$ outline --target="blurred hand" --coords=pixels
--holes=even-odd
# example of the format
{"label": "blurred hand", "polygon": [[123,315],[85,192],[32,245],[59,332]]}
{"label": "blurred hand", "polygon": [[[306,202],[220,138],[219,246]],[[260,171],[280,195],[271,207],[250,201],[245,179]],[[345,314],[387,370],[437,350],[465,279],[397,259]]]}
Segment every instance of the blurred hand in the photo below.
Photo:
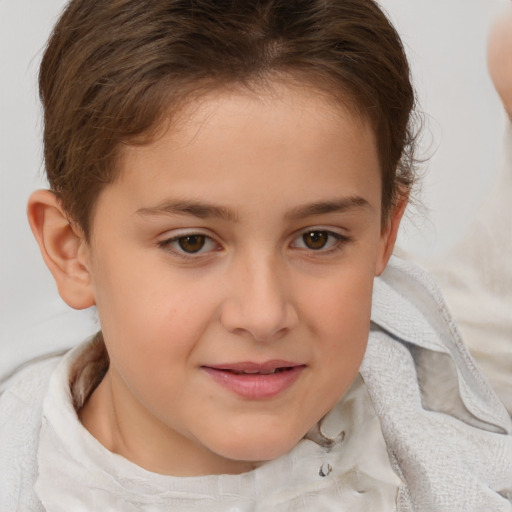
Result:
{"label": "blurred hand", "polygon": [[488,65],[490,74],[496,89],[509,115],[512,115],[512,6],[494,23],[489,37],[488,48]]}

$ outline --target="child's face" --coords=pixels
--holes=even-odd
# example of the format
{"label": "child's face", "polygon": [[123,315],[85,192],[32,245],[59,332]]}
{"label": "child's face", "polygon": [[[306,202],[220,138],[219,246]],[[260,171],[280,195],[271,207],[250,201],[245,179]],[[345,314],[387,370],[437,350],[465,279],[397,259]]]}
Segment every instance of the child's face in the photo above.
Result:
{"label": "child's face", "polygon": [[381,230],[381,178],[373,133],[367,125],[344,109],[336,108],[315,91],[275,85],[274,91],[257,95],[247,92],[214,92],[185,113],[178,129],[171,127],[160,139],[148,145],[123,149],[121,178],[101,193],[94,216],[92,240],[86,256],[93,291],[111,363],[109,372],[96,392],[112,399],[117,415],[106,429],[119,430],[126,443],[116,449],[150,470],[181,475],[245,471],[255,461],[273,459],[289,451],[344,394],[358,372],[368,337],[373,277],[386,265],[389,230]]}

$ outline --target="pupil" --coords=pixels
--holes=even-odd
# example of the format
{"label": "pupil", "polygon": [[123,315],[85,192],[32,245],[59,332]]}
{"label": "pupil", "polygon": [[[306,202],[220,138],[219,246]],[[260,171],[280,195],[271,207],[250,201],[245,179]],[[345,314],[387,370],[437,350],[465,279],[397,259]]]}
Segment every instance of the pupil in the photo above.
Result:
{"label": "pupil", "polygon": [[303,240],[306,246],[311,249],[317,250],[321,249],[325,246],[327,242],[328,236],[325,232],[317,231],[313,231],[315,232],[310,232],[303,235]]}
{"label": "pupil", "polygon": [[200,251],[203,247],[205,243],[205,236],[201,235],[191,235],[189,236],[183,237],[179,239],[179,244],[181,248],[186,252],[190,253],[194,253]]}

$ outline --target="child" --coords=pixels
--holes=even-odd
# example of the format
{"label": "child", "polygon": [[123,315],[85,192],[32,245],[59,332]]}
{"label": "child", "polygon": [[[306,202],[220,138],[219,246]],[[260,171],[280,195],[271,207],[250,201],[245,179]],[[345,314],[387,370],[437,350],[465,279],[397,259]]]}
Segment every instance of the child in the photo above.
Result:
{"label": "child", "polygon": [[0,400],[2,420],[0,510],[78,510],[403,510],[512,510],[512,426],[504,408],[477,371],[461,343],[435,286],[424,273],[406,262],[390,257],[413,180],[413,136],[409,121],[414,102],[408,67],[398,35],[372,0],[247,1],[191,0],[72,0],[57,24],[41,64],[40,87],[45,116],[45,162],[51,190],[34,192],[28,206],[30,224],[63,298],[73,308],[97,307],[102,332],[62,357],[34,364],[9,381]]}

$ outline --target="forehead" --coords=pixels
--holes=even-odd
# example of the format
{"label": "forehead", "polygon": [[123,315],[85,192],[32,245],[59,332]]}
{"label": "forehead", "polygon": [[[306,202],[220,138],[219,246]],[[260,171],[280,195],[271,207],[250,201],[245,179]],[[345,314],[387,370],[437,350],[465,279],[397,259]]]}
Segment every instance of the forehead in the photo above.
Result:
{"label": "forehead", "polygon": [[222,89],[211,92],[187,104],[175,115],[162,125],[158,136],[148,144],[123,147],[120,161],[120,178],[106,189],[113,188],[140,203],[151,204],[173,197],[188,199],[211,197],[226,204],[248,205],[257,201],[263,204],[272,199],[296,208],[309,194],[311,200],[322,199],[330,190],[332,195],[369,196],[376,207],[380,207],[381,178],[374,133],[366,121],[339,103],[335,102],[318,90],[307,87],[274,84],[264,90]]}

